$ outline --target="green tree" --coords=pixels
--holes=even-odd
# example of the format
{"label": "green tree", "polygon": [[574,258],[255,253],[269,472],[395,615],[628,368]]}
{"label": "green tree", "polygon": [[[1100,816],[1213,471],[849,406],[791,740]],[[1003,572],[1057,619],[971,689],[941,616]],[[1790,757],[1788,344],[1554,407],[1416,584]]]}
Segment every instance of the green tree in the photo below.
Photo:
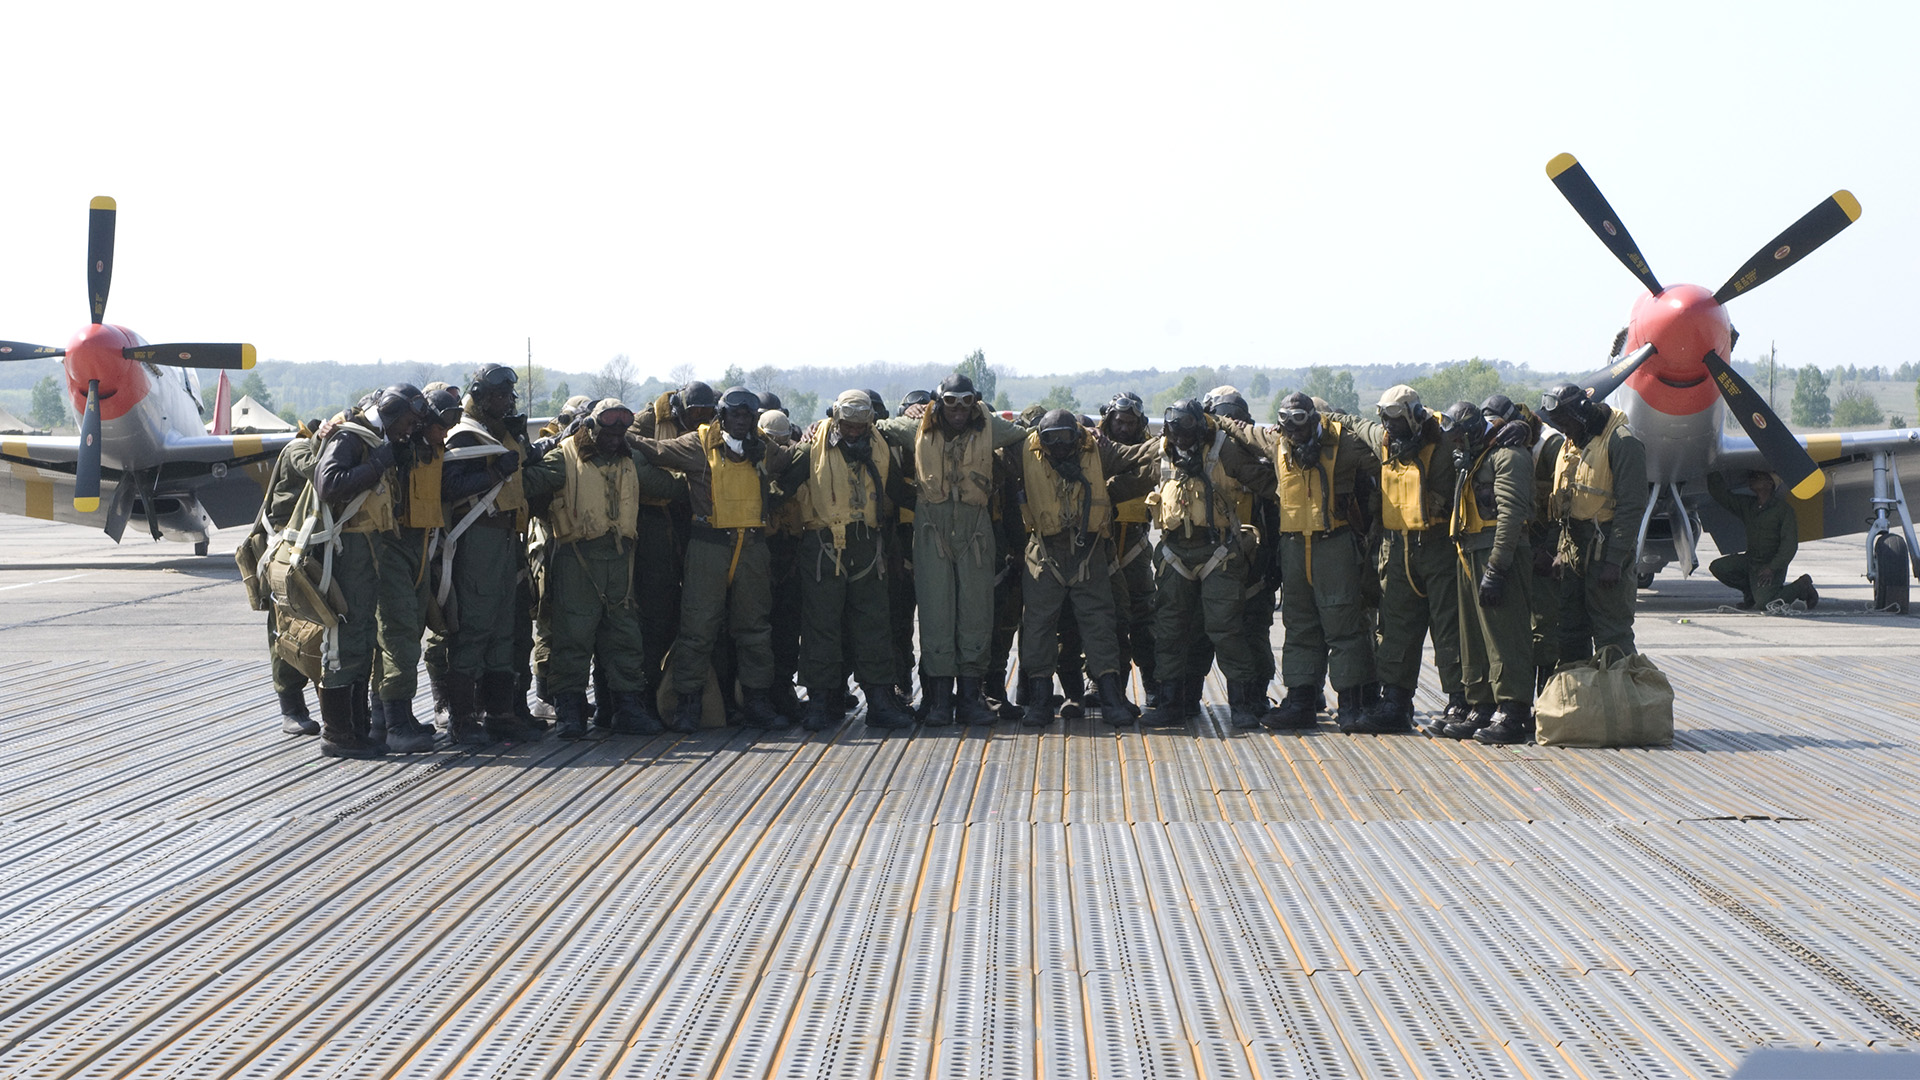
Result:
{"label": "green tree", "polygon": [[983,350],[977,349],[956,366],[955,373],[967,376],[972,382],[981,399],[988,401],[997,401],[995,394],[997,382],[997,376],[985,359]]}
{"label": "green tree", "polygon": [[235,389],[236,398],[250,396],[270,412],[275,411],[275,400],[272,393],[267,387],[258,370],[251,370]]}
{"label": "green tree", "polygon": [[555,415],[564,410],[566,400],[572,396],[568,383],[564,380],[559,380],[554,386],[551,394],[546,404],[546,411],[548,415]]}
{"label": "green tree", "polygon": [[1358,413],[1359,405],[1358,396],[1351,371],[1343,369],[1336,372],[1330,367],[1313,366],[1309,368],[1304,392],[1310,396],[1324,398],[1334,410],[1350,414]]}
{"label": "green tree", "polygon": [[1857,385],[1849,384],[1834,396],[1831,403],[1831,415],[1834,426],[1843,427],[1876,426],[1885,423],[1885,417],[1876,400]]}
{"label": "green tree", "polygon": [[736,364],[732,364],[725,369],[720,382],[714,389],[723,393],[727,389],[735,387],[743,387],[747,385],[748,377],[745,371]]}
{"label": "green tree", "polygon": [[1411,379],[1409,383],[1420,395],[1423,404],[1431,411],[1440,413],[1459,401],[1483,402],[1497,392],[1517,401],[1526,401],[1537,388],[1506,382],[1501,376],[1499,369],[1487,361],[1474,357],[1464,362],[1445,365],[1431,375]]}
{"label": "green tree", "polygon": [[30,419],[38,426],[51,429],[66,421],[66,410],[59,384],[55,376],[47,375],[33,386]]}
{"label": "green tree", "polygon": [[1080,401],[1074,396],[1072,386],[1054,385],[1040,404],[1047,410],[1064,409],[1077,414],[1081,409]]}
{"label": "green tree", "polygon": [[1011,400],[1006,390],[1002,389],[997,394],[993,400],[992,408],[996,411],[1004,412],[1011,411]]}
{"label": "green tree", "polygon": [[638,385],[638,373],[628,354],[613,355],[591,382],[590,393],[597,398],[612,398],[625,403],[631,390]]}
{"label": "green tree", "polygon": [[763,365],[746,373],[745,380],[741,385],[757,391],[764,391],[771,390],[780,373],[773,365]]}
{"label": "green tree", "polygon": [[277,414],[284,421],[297,427],[304,421],[295,409],[289,406],[280,409]]}
{"label": "green tree", "polygon": [[788,388],[774,391],[780,398],[794,424],[803,426],[811,422],[816,418],[819,407],[819,394],[813,391],[803,391]]}
{"label": "green tree", "polygon": [[1254,399],[1266,397],[1271,389],[1269,377],[1265,372],[1261,371],[1254,374],[1247,388],[1247,396]]}
{"label": "green tree", "polygon": [[1797,427],[1828,427],[1832,419],[1832,408],[1828,393],[1830,382],[1827,376],[1812,364],[1800,369],[1795,382],[1795,388],[1790,407],[1790,420]]}
{"label": "green tree", "polygon": [[1152,415],[1162,414],[1174,402],[1190,398],[1200,398],[1202,391],[1196,374],[1188,374],[1173,386],[1155,393],[1149,404]]}

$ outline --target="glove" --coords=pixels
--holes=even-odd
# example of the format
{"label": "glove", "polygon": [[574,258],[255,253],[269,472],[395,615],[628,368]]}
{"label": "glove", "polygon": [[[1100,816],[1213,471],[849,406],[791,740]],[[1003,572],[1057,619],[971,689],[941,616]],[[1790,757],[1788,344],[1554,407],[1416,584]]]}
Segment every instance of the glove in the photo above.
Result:
{"label": "glove", "polygon": [[743,441],[744,456],[748,462],[757,464],[764,459],[766,452],[766,446],[765,441],[757,436],[751,436]]}
{"label": "glove", "polygon": [[520,458],[517,452],[508,449],[506,452],[495,457],[494,471],[497,476],[504,480],[519,470],[520,466]]}
{"label": "glove", "polygon": [[1755,571],[1753,576],[1755,586],[1761,588],[1771,588],[1775,582],[1775,574],[1772,569],[1763,567]]}
{"label": "glove", "polygon": [[1503,600],[1506,577],[1505,571],[1489,563],[1483,572],[1479,583],[1478,592],[1479,602],[1482,608],[1490,609],[1499,608]]}
{"label": "glove", "polygon": [[397,459],[395,447],[391,442],[383,441],[368,453],[365,463],[374,465],[383,472],[395,466]]}
{"label": "glove", "polygon": [[503,423],[507,431],[515,435],[520,441],[525,442],[527,438],[528,416],[524,414],[515,414],[504,418]]}
{"label": "glove", "polygon": [[1621,566],[1617,562],[1607,561],[1601,565],[1598,576],[1599,583],[1605,585],[1612,585],[1617,583],[1621,580],[1622,572]]}
{"label": "glove", "polygon": [[554,435],[535,440],[531,448],[532,458],[544,458],[559,442],[565,435]]}

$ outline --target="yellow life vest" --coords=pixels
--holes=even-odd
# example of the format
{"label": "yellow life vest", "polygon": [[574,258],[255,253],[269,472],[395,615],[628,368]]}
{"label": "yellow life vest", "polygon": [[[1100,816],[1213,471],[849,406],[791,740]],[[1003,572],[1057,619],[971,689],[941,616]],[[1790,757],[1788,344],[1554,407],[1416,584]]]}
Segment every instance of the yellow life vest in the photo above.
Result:
{"label": "yellow life vest", "polygon": [[[1194,530],[1211,528],[1235,535],[1241,524],[1248,519],[1241,514],[1242,503],[1251,512],[1251,494],[1227,474],[1220,459],[1220,451],[1228,436],[1208,417],[1208,430],[1212,440],[1205,457],[1206,480],[1177,467],[1171,470],[1171,476],[1147,497],[1147,504],[1163,535],[1170,535],[1177,531],[1190,538]],[[1212,501],[1207,500],[1209,484],[1212,490]]]}
{"label": "yellow life vest", "polygon": [[1401,461],[1392,457],[1388,443],[1383,441],[1379,454],[1381,461],[1382,524],[1387,530],[1401,532],[1424,530],[1439,524],[1439,505],[1434,505],[1430,514],[1428,494],[1423,485],[1437,444],[1430,443],[1422,447],[1413,461]]}
{"label": "yellow life vest", "polygon": [[[519,528],[524,531],[529,520],[529,505],[524,492],[521,471],[517,470],[502,483],[493,502],[495,513],[515,513]],[[505,447],[519,454],[524,465],[529,449],[521,443],[509,444],[478,419],[470,394],[465,400],[465,409],[462,420],[450,433],[466,432],[474,434],[485,444]]]}
{"label": "yellow life vest", "polygon": [[[398,489],[398,468],[389,468],[360,502],[358,509],[339,529],[345,533],[393,532],[397,527],[393,495]],[[365,425],[356,414],[339,424],[338,431],[356,436],[366,443],[370,450],[379,446],[383,440],[380,435]]]}
{"label": "yellow life vest", "polygon": [[1614,489],[1609,450],[1616,434],[1627,434],[1625,413],[1615,408],[1601,432],[1589,440],[1583,450],[1570,439],[1563,441],[1555,473],[1552,502],[1554,517],[1603,523],[1612,520],[1617,499]]}
{"label": "yellow life vest", "polygon": [[564,483],[552,497],[548,517],[554,542],[560,544],[593,540],[612,531],[630,541],[637,537],[636,509],[639,495],[638,471],[630,456],[624,453],[610,461],[590,460],[582,454],[578,437],[567,437],[561,444],[566,474]]}
{"label": "yellow life vest", "polygon": [[441,499],[441,486],[444,457],[436,451],[431,461],[417,462],[408,469],[408,490],[407,511],[401,524],[409,528],[437,528],[446,526],[444,511]]}
{"label": "yellow life vest", "polygon": [[712,515],[703,523],[715,529],[760,528],[766,524],[760,472],[754,462],[729,460],[724,451],[724,433],[718,422],[699,426],[700,443],[705,450],[711,476]]}
{"label": "yellow life vest", "polygon": [[883,440],[877,434],[869,435],[873,464],[880,480],[876,491],[873,475],[864,468],[856,468],[831,441],[834,423],[826,422],[819,425],[809,449],[809,479],[798,497],[805,504],[801,522],[807,530],[834,529],[837,547],[844,547],[845,526],[857,522],[876,528],[880,523],[886,483],[891,471],[891,457]]}
{"label": "yellow life vest", "polygon": [[1491,445],[1481,451],[1469,470],[1459,478],[1455,510],[1452,516],[1451,533],[1456,538],[1474,535],[1494,527],[1497,522],[1497,515],[1493,518],[1483,518],[1480,513],[1479,504],[1475,491],[1474,479],[1495,448]]}
{"label": "yellow life vest", "polygon": [[982,422],[979,428],[970,426],[958,436],[949,436],[938,420],[939,409],[930,408],[923,417],[915,442],[915,467],[920,501],[938,504],[952,500],[978,506],[988,506],[993,486],[993,467],[990,414],[984,402],[976,405]]}
{"label": "yellow life vest", "polygon": [[1115,520],[1122,525],[1145,524],[1151,521],[1147,494],[1138,497],[1122,501],[1114,507]]}
{"label": "yellow life vest", "polygon": [[1312,533],[1328,531],[1346,524],[1345,520],[1333,506],[1331,486],[1336,473],[1337,455],[1342,428],[1338,422],[1322,417],[1323,430],[1318,468],[1298,468],[1292,464],[1288,455],[1282,453],[1275,462],[1281,515],[1280,531],[1284,533]]}
{"label": "yellow life vest", "polygon": [[1070,481],[1051,465],[1041,444],[1039,432],[1027,436],[1021,456],[1024,496],[1022,519],[1028,531],[1043,537],[1069,530],[1096,534],[1106,530],[1112,510],[1097,445],[1091,434],[1082,435],[1079,457],[1080,468],[1086,483]]}

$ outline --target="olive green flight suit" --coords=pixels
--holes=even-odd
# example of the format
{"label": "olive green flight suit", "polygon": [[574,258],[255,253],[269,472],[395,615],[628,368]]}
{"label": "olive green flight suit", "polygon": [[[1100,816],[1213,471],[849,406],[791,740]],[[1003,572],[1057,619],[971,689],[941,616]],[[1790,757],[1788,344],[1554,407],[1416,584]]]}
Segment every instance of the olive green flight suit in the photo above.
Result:
{"label": "olive green flight suit", "polygon": [[[458,626],[448,640],[448,667],[455,676],[477,680],[486,674],[516,676],[520,665],[515,656],[516,643],[530,637],[530,628],[515,625],[521,597],[518,577],[525,558],[525,547],[515,512],[482,514],[459,538],[454,552],[452,590]],[[521,458],[521,488],[529,500],[551,493],[562,482],[563,476],[539,460],[532,460],[528,441],[490,421],[488,428]],[[448,438],[449,450],[477,441],[477,436],[456,429]],[[450,528],[465,515],[464,498],[449,505],[446,516]],[[458,463],[449,463],[443,472],[443,486],[453,478]],[[467,398],[467,417],[477,419],[478,411]]]}
{"label": "olive green flight suit", "polygon": [[[1405,461],[1420,470],[1420,492],[1428,528],[1399,530],[1383,527],[1377,565],[1381,594],[1378,604],[1377,665],[1381,682],[1410,691],[1417,689],[1424,644],[1430,635],[1441,692],[1450,695],[1461,689],[1461,613],[1465,597],[1457,590],[1457,553],[1448,525],[1457,480],[1453,438],[1442,433],[1439,418],[1430,414],[1422,427],[1422,447],[1433,447],[1423,469],[1419,465],[1417,448]],[[1382,423],[1354,416],[1341,418],[1381,460],[1383,472],[1392,465],[1389,431]]]}
{"label": "olive green flight suit", "polygon": [[[1534,682],[1532,638],[1532,557],[1527,529],[1532,513],[1532,460],[1527,451],[1516,446],[1476,447],[1477,458],[1470,476],[1461,484],[1454,519],[1458,548],[1459,638],[1466,695],[1470,704],[1532,701]],[[1480,603],[1479,583],[1490,565],[1505,572],[1503,595],[1498,606],[1489,609]],[[1493,528],[1465,532],[1467,500],[1481,519],[1494,521]]]}
{"label": "olive green flight suit", "polygon": [[[1615,500],[1612,519],[1605,522],[1571,519],[1559,508],[1564,494],[1556,489],[1553,498],[1564,525],[1561,552],[1572,557],[1559,582],[1560,663],[1589,658],[1599,649],[1613,644],[1628,656],[1636,652],[1633,623],[1637,584],[1637,544],[1639,523],[1649,498],[1645,446],[1622,426],[1611,435],[1606,451],[1611,466]],[[1619,579],[1611,584],[1600,581],[1601,567],[1609,562],[1620,568]]]}
{"label": "olive green flight suit", "polygon": [[[1366,578],[1375,574],[1364,555],[1364,539],[1343,523],[1318,532],[1281,532],[1280,543],[1282,567],[1281,610],[1284,636],[1279,675],[1286,687],[1318,687],[1330,677],[1336,691],[1355,692],[1376,680],[1372,635],[1366,618]],[[1377,486],[1379,458],[1352,430],[1343,428],[1330,485],[1329,513],[1340,520],[1357,484],[1370,479]],[[1275,470],[1292,468],[1287,441],[1279,429],[1259,428],[1232,420],[1220,421],[1232,436],[1275,463]],[[1282,514],[1287,515],[1286,486],[1281,484]],[[1306,471],[1318,470],[1318,462],[1307,463]]]}
{"label": "olive green flight suit", "polygon": [[1559,588],[1553,577],[1552,563],[1560,535],[1560,525],[1550,514],[1554,468],[1564,437],[1548,428],[1534,449],[1534,510],[1529,529],[1533,565],[1530,586],[1533,657],[1537,684],[1543,672],[1549,673],[1558,665],[1560,644],[1558,630]]}
{"label": "olive green flight suit", "polygon": [[[1265,633],[1256,640],[1247,631],[1245,611],[1251,564],[1245,538],[1232,528],[1239,523],[1216,519],[1215,528],[1199,525],[1162,530],[1155,553],[1154,606],[1155,676],[1164,687],[1205,676],[1209,652],[1195,643],[1203,637],[1211,646],[1212,660],[1230,683],[1268,682],[1272,675],[1271,646]],[[1226,476],[1243,487],[1257,491],[1272,486],[1273,472],[1257,451],[1231,438],[1219,446],[1219,463]],[[1202,572],[1217,556],[1221,560],[1211,571]],[[1164,448],[1164,439],[1153,444]]]}
{"label": "olive green flight suit", "polygon": [[[1798,523],[1794,510],[1778,490],[1764,507],[1752,495],[1734,495],[1722,474],[1715,472],[1708,475],[1708,492],[1718,504],[1740,519],[1745,531],[1746,551],[1721,556],[1711,563],[1708,570],[1722,583],[1741,591],[1746,600],[1763,610],[1776,599],[1787,603],[1809,600],[1807,586],[1787,579],[1789,567],[1798,550]],[[1769,584],[1758,583],[1759,570],[1769,573]]]}
{"label": "olive green flight suit", "polygon": [[[930,501],[929,492],[920,491],[916,500],[913,560],[923,673],[932,677],[987,677],[993,640],[995,579],[999,569],[991,507],[968,503],[951,492],[941,501]],[[987,438],[993,450],[1013,445],[1027,437],[1027,429],[987,412],[984,426],[969,426],[972,437]],[[875,427],[890,444],[904,449],[906,467],[913,469],[913,449],[921,420],[902,417],[878,422]],[[936,422],[932,440],[935,447],[944,446],[949,438]]]}

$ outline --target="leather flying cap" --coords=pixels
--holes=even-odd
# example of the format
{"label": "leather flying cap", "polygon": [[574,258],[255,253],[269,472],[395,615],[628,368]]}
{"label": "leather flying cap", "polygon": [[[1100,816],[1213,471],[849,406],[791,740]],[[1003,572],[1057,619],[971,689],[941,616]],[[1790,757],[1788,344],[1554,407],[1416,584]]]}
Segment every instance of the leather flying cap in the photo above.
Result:
{"label": "leather flying cap", "polygon": [[874,422],[875,416],[871,398],[865,390],[851,389],[842,392],[834,402],[832,415],[838,420],[850,423],[867,424]]}

